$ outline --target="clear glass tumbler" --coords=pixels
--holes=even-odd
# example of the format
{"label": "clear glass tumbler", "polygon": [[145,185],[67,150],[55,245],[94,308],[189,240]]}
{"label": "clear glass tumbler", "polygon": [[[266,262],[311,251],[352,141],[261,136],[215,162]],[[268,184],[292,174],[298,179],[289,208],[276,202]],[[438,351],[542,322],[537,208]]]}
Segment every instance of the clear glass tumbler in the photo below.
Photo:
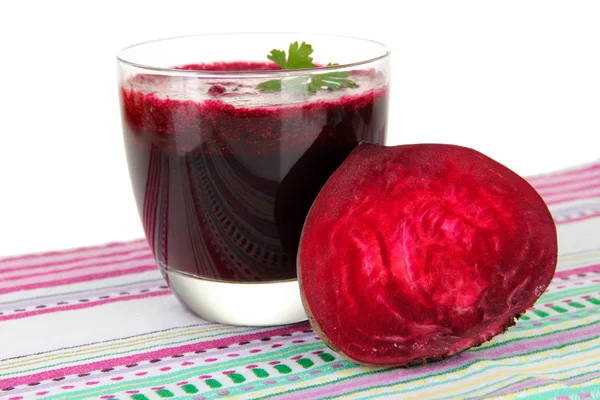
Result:
{"label": "clear glass tumbler", "polygon": [[[315,197],[330,175],[362,140],[383,144],[386,135],[389,83],[389,52],[383,44],[363,39],[326,35],[269,33],[265,34],[222,34],[193,36],[151,41],[126,48],[118,54],[119,91],[124,139],[132,186],[145,233],[159,267],[174,293],[185,306],[204,319],[227,324],[260,326],[290,323],[306,319],[296,278],[296,255],[304,220]],[[284,50],[286,54],[276,53],[272,60],[267,58],[273,48]]]}

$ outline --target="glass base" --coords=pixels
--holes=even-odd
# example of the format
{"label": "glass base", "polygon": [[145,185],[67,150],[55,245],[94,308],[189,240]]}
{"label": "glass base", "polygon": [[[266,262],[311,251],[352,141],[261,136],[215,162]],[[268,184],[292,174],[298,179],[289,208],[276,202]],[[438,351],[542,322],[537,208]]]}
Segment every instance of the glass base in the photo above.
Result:
{"label": "glass base", "polygon": [[194,313],[204,320],[230,325],[249,326],[267,326],[288,324],[308,320],[301,301],[300,291],[297,280],[266,283],[235,283],[207,280],[183,274],[170,270],[161,270],[168,281],[171,289],[180,301]]}

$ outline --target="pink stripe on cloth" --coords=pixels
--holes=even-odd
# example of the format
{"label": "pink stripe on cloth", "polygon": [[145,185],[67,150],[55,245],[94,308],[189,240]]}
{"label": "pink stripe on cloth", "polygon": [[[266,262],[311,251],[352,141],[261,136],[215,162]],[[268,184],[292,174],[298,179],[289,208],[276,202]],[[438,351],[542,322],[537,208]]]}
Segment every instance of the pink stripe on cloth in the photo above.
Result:
{"label": "pink stripe on cloth", "polygon": [[531,185],[539,191],[554,190],[571,186],[575,186],[600,180],[600,170],[591,172],[583,173],[578,176],[568,177],[561,180]]}
{"label": "pink stripe on cloth", "polygon": [[154,259],[152,255],[144,254],[144,255],[132,257],[119,257],[106,261],[91,263],[76,263],[76,265],[65,268],[53,269],[49,271],[39,272],[30,272],[29,269],[25,269],[28,273],[18,275],[0,276],[0,282],[7,282],[30,278],[39,278],[50,275],[65,275],[65,273],[73,271],[81,271],[87,269],[92,269],[96,268],[100,269],[106,267],[111,268],[117,268],[127,266],[127,262],[134,263],[132,262],[143,261],[153,263]]}
{"label": "pink stripe on cloth", "polygon": [[567,180],[579,175],[594,171],[600,170],[600,163],[596,162],[587,166],[580,167],[564,171],[560,171],[552,172],[545,174],[528,177],[527,180],[533,184],[537,184],[555,181]]}
{"label": "pink stripe on cloth", "polygon": [[600,187],[600,178],[595,179],[587,181],[576,182],[572,184],[567,184],[545,189],[538,190],[538,193],[543,196],[559,195],[557,194],[568,193],[572,194],[574,193],[581,192]]}
{"label": "pink stripe on cloth", "polygon": [[3,294],[15,292],[23,290],[32,290],[65,285],[83,282],[120,276],[140,273],[157,270],[156,265],[147,265],[139,267],[114,271],[92,274],[85,275],[74,277],[29,284],[0,288],[0,294]]}
{"label": "pink stripe on cloth", "polygon": [[4,288],[15,286],[24,285],[36,284],[51,280],[71,278],[93,273],[108,273],[112,271],[135,267],[150,265],[156,265],[153,259],[144,258],[146,259],[124,261],[117,263],[110,263],[106,265],[102,265],[86,269],[81,269],[77,268],[62,274],[60,270],[55,274],[35,274],[17,279],[4,279],[0,280],[0,291]]}
{"label": "pink stripe on cloth", "polygon": [[590,199],[600,197],[600,188],[595,189],[591,189],[588,191],[584,191],[577,193],[563,193],[559,195],[554,195],[543,197],[543,198],[547,205],[551,205],[563,203],[570,202],[578,200]]}
{"label": "pink stripe on cloth", "polygon": [[75,304],[66,306],[41,309],[27,312],[23,312],[0,317],[0,321],[19,319],[44,314],[66,311],[76,310],[86,308],[90,308],[110,303],[134,300],[171,294],[171,290],[163,290],[161,291],[146,293],[124,297],[124,296],[114,298]]}
{"label": "pink stripe on cloth", "polygon": [[54,267],[59,267],[76,263],[79,264],[89,264],[100,260],[101,261],[117,259],[120,257],[128,257],[133,254],[138,255],[145,255],[152,256],[150,249],[146,246],[138,248],[130,249],[123,251],[113,252],[87,257],[76,257],[71,259],[60,261],[47,262],[30,265],[25,265],[1,269],[0,270],[0,275],[5,275],[14,272],[27,270],[28,271],[44,269],[50,269]]}
{"label": "pink stripe on cloth", "polygon": [[63,251],[58,251],[10,257],[0,259],[0,270],[18,266],[29,266],[36,265],[40,263],[68,261],[74,258],[88,258],[94,256],[113,253],[130,249],[134,249],[149,248],[145,239],[139,239],[134,241],[126,242],[112,243],[100,246],[86,247]]}
{"label": "pink stripe on cloth", "polygon": [[5,379],[0,380],[0,389],[6,387],[12,387],[33,382],[39,382],[47,380],[72,375],[86,373],[107,368],[112,368],[140,362],[169,357],[175,355],[190,353],[195,351],[212,349],[222,346],[229,346],[244,341],[251,341],[260,339],[266,337],[284,334],[305,330],[311,328],[306,321],[302,323],[288,326],[271,330],[248,334],[232,336],[215,340],[199,342],[195,343],[127,356],[110,359],[69,367],[46,371],[34,374]]}
{"label": "pink stripe on cloth", "polygon": [[600,264],[594,264],[596,265],[591,265],[583,267],[576,268],[565,270],[557,271],[554,276],[554,278],[560,278],[569,276],[573,275],[582,274],[590,272],[593,272],[600,271]]}

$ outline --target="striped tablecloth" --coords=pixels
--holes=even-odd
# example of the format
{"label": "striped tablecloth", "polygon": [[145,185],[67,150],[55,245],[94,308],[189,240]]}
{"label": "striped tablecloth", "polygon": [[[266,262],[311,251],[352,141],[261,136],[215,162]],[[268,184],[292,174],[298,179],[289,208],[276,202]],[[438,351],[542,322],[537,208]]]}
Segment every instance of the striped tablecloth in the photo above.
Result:
{"label": "striped tablecloth", "polygon": [[366,368],[348,361],[328,349],[307,323],[268,328],[247,328],[220,325],[201,321],[181,307],[161,278],[146,244],[143,240],[58,252],[0,259],[0,399],[85,399],[89,398],[138,400],[172,398],[198,399],[227,398],[321,399],[326,398],[400,398],[404,399],[473,398],[600,399],[600,162],[529,179],[551,207],[559,230],[559,267],[552,284],[536,305],[523,316],[516,326],[482,346],[441,362],[414,368]]}

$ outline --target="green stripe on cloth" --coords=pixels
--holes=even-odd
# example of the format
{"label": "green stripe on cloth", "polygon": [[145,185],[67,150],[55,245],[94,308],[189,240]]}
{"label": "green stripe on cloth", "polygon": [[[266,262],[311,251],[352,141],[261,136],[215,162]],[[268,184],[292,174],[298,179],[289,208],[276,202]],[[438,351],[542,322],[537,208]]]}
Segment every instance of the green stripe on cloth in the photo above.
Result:
{"label": "green stripe on cloth", "polygon": [[[520,358],[529,353],[524,353],[516,356],[492,360],[477,360],[467,365],[452,371],[453,373],[464,372],[453,378],[449,378],[448,370],[442,373],[400,382],[393,382],[382,385],[373,385],[351,392],[347,392],[332,396],[322,397],[327,399],[340,398],[345,398],[352,394],[380,388],[389,388],[398,384],[405,385],[411,383],[415,386],[411,389],[405,387],[401,389],[404,397],[412,392],[422,390],[438,390],[434,387],[425,389],[422,387],[433,386],[427,382],[436,377],[447,376],[443,381],[444,384],[448,384],[452,387],[457,387],[457,383],[463,382],[467,379],[481,375],[488,371],[501,368],[505,369],[514,370],[514,368],[523,367],[523,362],[519,361],[512,363],[492,364],[492,361],[508,361],[515,358]],[[490,386],[486,381],[484,388],[480,387],[467,391],[460,389],[460,394],[474,393],[480,391],[478,395],[482,396],[502,388]],[[595,360],[592,353],[591,360],[584,366],[590,369],[590,372],[596,372],[597,360]],[[331,384],[339,385],[344,379],[344,378],[325,384],[310,386],[311,388],[320,387],[324,387]],[[594,339],[590,342],[597,342],[596,346],[587,350],[590,352],[600,349],[600,340]],[[382,396],[393,392],[382,392],[375,395],[366,396],[360,398],[369,398]],[[571,355],[583,353],[583,349],[569,354]],[[548,359],[562,358],[564,356],[553,356]],[[564,365],[558,360],[557,366]],[[555,349],[549,349],[545,352],[551,352]],[[538,362],[547,362],[547,360],[542,360]],[[470,368],[474,372],[467,372]],[[289,390],[288,394],[294,392]],[[517,377],[520,375],[512,374]],[[483,368],[480,364],[484,364]],[[432,395],[436,393],[428,393]],[[266,398],[274,396],[266,396]]]}
{"label": "green stripe on cloth", "polygon": [[[90,389],[86,390],[53,396],[46,397],[45,399],[52,399],[65,398],[63,396],[75,396],[67,398],[84,398],[94,396],[107,390],[111,392],[131,390],[141,387],[150,387],[163,386],[172,382],[188,380],[203,375],[212,373],[215,369],[215,364],[212,364],[193,367],[180,371],[169,373],[164,373],[153,377],[143,378],[139,378],[134,381],[111,384],[104,387],[96,386]],[[297,354],[323,349],[324,347],[321,341],[310,344],[287,347],[275,354],[267,353],[260,353],[244,358],[244,363],[253,364],[266,363],[275,359],[281,359],[288,358]],[[240,364],[239,360],[232,360],[218,364],[218,370],[227,370],[239,368]],[[222,380],[213,379],[223,386]],[[211,381],[211,384],[217,384]]]}
{"label": "green stripe on cloth", "polygon": [[[479,375],[491,369],[500,368],[516,368],[523,365],[522,360],[512,363],[508,361],[539,353],[539,351],[521,353],[493,360],[483,360],[479,359],[461,367],[426,376],[404,381],[401,384],[416,383],[416,387],[414,390],[418,390],[420,385],[418,382],[428,379],[464,372],[454,379],[444,379],[444,382],[459,382],[473,376]],[[600,339],[595,338],[590,341],[580,341],[557,347],[542,350],[544,356],[537,362],[546,362],[553,359],[562,359],[566,355],[551,355],[552,352],[564,347],[595,342],[596,346],[564,353],[568,356],[578,355],[587,352],[592,352],[600,348]],[[181,379],[188,379],[205,371],[206,367],[204,370],[197,369],[191,374],[176,374],[137,381],[137,387],[158,386]],[[131,384],[118,384],[101,388],[97,387],[91,390],[70,393],[64,398],[77,399],[91,397],[103,390],[113,392],[131,389]],[[339,384],[345,380],[372,374],[379,374],[395,370],[391,368],[387,369],[369,369],[364,373],[359,372],[349,377],[336,379],[334,384]],[[334,374],[340,367],[333,368],[333,362],[317,368],[321,371],[318,376],[324,376]],[[228,387],[229,396],[253,393],[257,390],[245,391],[238,385],[237,387]],[[306,383],[315,377],[310,369],[302,373],[293,374],[300,377],[300,381]],[[345,367],[359,371],[363,371],[364,369],[346,361],[335,362]],[[203,395],[209,398],[218,397],[219,390],[202,392]],[[279,377],[274,379],[276,384],[283,385],[288,384],[285,378]],[[301,390],[321,386],[323,385],[306,385]],[[594,358],[591,364],[594,371],[596,363]],[[392,386],[398,384],[394,382],[381,387]],[[413,390],[403,389],[403,393],[408,393]],[[294,393],[296,390],[288,390],[284,393]],[[212,387],[220,389],[222,387],[210,385]],[[559,366],[564,365],[560,361]],[[269,394],[264,396],[271,397]]]}
{"label": "green stripe on cloth", "polygon": [[536,304],[547,303],[569,298],[588,294],[593,293],[598,293],[600,290],[600,284],[597,284],[579,288],[575,288],[554,293],[549,293],[542,295]]}

